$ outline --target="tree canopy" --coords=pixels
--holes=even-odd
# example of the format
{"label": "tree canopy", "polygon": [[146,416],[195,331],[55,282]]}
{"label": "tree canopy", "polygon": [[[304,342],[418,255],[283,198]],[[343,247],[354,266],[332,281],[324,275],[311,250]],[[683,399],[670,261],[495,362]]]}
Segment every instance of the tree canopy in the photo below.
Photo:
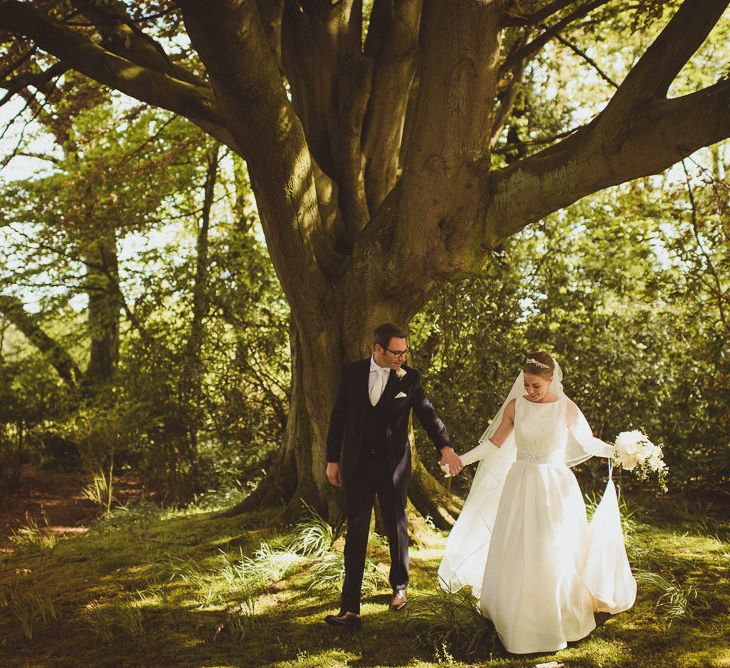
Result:
{"label": "tree canopy", "polygon": [[[64,135],[64,119],[76,115],[87,94],[104,97],[111,90],[186,118],[245,161],[268,251],[291,312],[292,386],[285,444],[270,489],[334,509],[338,503],[327,489],[323,467],[325,433],[340,363],[368,352],[371,326],[387,319],[408,323],[446,281],[477,275],[510,237],[594,192],[662,171],[698,150],[730,137],[730,81],[725,60],[704,55],[727,31],[727,0],[631,3],[623,0],[485,1],[469,0],[279,1],[227,0],[129,3],[121,0],[0,1],[5,101],[19,95],[40,119],[45,105],[56,106],[49,120]],[[430,478],[418,467],[413,490],[424,514],[439,515],[438,507],[422,502]],[[205,314],[209,299],[199,292],[192,313]],[[584,223],[587,230],[609,222],[596,215]],[[113,326],[100,307],[94,316],[112,332]]]}

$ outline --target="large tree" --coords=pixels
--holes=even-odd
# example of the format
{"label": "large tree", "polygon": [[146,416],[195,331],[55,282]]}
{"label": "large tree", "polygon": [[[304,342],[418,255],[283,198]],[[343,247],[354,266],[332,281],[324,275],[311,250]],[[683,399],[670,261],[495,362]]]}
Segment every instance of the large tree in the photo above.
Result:
{"label": "large tree", "polygon": [[[293,386],[288,441],[266,491],[286,497],[304,496],[322,508],[335,508],[335,496],[328,492],[324,471],[325,434],[341,363],[368,353],[372,326],[387,319],[406,324],[440,282],[478,272],[493,247],[522,228],[588,194],[645,175],[660,172],[697,149],[730,136],[730,80],[726,78],[693,93],[669,99],[667,90],[722,16],[728,0],[685,0],[618,86],[608,104],[591,121],[543,150],[504,165],[492,159],[491,150],[508,122],[526,66],[550,42],[587,17],[604,20],[631,5],[621,0],[373,0],[186,0],[134,3],[117,0],[67,0],[63,2],[1,0],[0,27],[15,37],[6,58],[10,87],[37,86],[70,67],[116,90],[183,115],[246,159],[269,251],[292,311]],[[411,497],[418,508],[443,523],[449,513],[434,500],[435,484],[418,464]],[[181,19],[193,50],[174,52]],[[667,3],[648,2],[642,5],[653,10]]]}

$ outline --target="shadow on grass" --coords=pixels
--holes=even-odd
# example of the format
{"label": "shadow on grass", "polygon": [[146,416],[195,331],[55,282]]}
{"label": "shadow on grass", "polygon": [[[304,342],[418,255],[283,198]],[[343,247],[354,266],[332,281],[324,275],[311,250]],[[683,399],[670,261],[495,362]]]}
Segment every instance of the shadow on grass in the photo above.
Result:
{"label": "shadow on grass", "polygon": [[[615,618],[606,614],[597,615],[598,629],[560,654],[508,655],[499,642],[490,622],[475,614],[470,601],[438,594],[435,551],[413,551],[412,594],[408,608],[399,614],[388,610],[390,595],[381,588],[363,598],[363,628],[355,633],[327,626],[322,618],[338,608],[339,592],[337,585],[322,591],[310,589],[312,560],[300,561],[255,593],[247,610],[238,581],[226,581],[226,566],[243,556],[251,558],[264,540],[272,546],[287,546],[293,530],[270,523],[271,517],[258,514],[229,518],[214,512],[171,516],[161,515],[137,521],[132,515],[115,525],[100,525],[84,536],[61,541],[51,552],[15,554],[0,572],[0,657],[25,665],[125,665],[342,666],[397,666],[416,662],[514,666],[525,666],[557,658],[572,666],[649,666],[712,665],[712,655],[720,656],[729,625],[726,613],[730,604],[726,563],[721,559],[728,549],[711,537],[676,533],[683,524],[639,527],[634,535],[635,556],[679,586],[679,593],[691,594],[690,586],[697,586],[702,596],[689,601],[688,614],[669,625],[657,593],[642,585],[635,608]],[[373,539],[369,556],[387,564],[387,547]],[[32,639],[23,635],[19,615],[34,625]],[[55,616],[42,618],[49,605],[55,605]],[[435,546],[443,537],[424,535]]]}

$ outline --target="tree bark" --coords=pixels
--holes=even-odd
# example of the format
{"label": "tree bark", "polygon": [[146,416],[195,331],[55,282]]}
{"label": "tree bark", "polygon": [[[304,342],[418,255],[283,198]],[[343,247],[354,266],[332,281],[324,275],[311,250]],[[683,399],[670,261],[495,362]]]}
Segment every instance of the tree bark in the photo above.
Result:
{"label": "tree bark", "polygon": [[[343,355],[350,361],[362,358],[372,353],[372,336],[368,333],[383,320],[363,312],[364,319],[347,324],[335,315],[323,330],[323,334],[314,341],[293,324],[291,333],[292,371],[292,391],[286,438],[271,472],[252,495],[228,512],[234,514],[251,510],[259,505],[289,503],[285,516],[293,518],[301,509],[301,499],[305,500],[333,522],[341,520],[343,515],[341,494],[326,480],[326,439],[330,413],[339,381]],[[458,514],[459,501],[425,469],[412,439],[413,476],[409,486],[409,498],[420,513],[431,516],[439,528],[449,528]],[[432,444],[426,441],[419,446],[427,457],[438,456]],[[396,308],[392,308],[391,318],[379,311],[386,320],[405,322]]]}
{"label": "tree bark", "polygon": [[76,388],[81,381],[83,375],[75,362],[68,353],[60,344],[45,333],[37,321],[37,317],[27,312],[22,302],[17,298],[6,295],[0,295],[0,310],[10,322],[30,340],[40,351],[46,355],[50,363],[68,386]]}
{"label": "tree bark", "polygon": [[[665,97],[672,81],[723,14],[728,0],[686,0],[619,87],[604,111],[585,127],[543,151],[518,159],[502,170],[491,170],[490,138],[504,123],[516,90],[499,82],[510,71],[517,71],[548,42],[607,0],[553,1],[520,16],[503,0],[375,0],[367,42],[362,49],[361,1],[227,0],[177,0],[193,47],[205,69],[206,79],[182,72],[141,31],[98,28],[101,45],[42,14],[27,3],[6,0],[0,4],[0,28],[23,35],[67,65],[138,99],[181,113],[238,152],[246,160],[268,248],[292,312],[293,393],[287,440],[272,479],[251,498],[304,497],[327,514],[338,513],[337,496],[324,479],[325,438],[341,362],[366,356],[371,350],[370,332],[375,325],[389,320],[406,325],[439,283],[478,272],[491,249],[519,229],[597,190],[665,169],[693,151],[730,136],[730,79],[675,100]],[[413,504],[446,525],[455,506],[427,500],[441,495],[440,485],[428,477],[416,458]],[[505,58],[499,49],[504,29],[524,30],[521,45]],[[495,118],[497,91],[502,93],[504,108]],[[417,95],[411,95],[415,71],[419,73]]]}
{"label": "tree bark", "polygon": [[117,368],[119,357],[119,330],[121,305],[119,297],[118,278],[118,262],[116,241],[112,230],[107,239],[101,239],[94,244],[94,250],[86,256],[86,268],[85,288],[88,299],[87,319],[90,339],[90,350],[89,361],[83,382],[91,391],[112,380]]}
{"label": "tree bark", "polygon": [[183,364],[178,386],[180,409],[180,418],[182,455],[186,462],[189,472],[190,483],[194,488],[198,488],[198,434],[203,409],[202,400],[203,365],[201,356],[204,334],[204,320],[209,310],[209,289],[208,282],[209,264],[208,255],[210,220],[218,171],[220,146],[216,144],[210,152],[203,190],[203,203],[201,217],[196,240],[196,267],[192,293],[192,314],[189,333],[183,354]]}

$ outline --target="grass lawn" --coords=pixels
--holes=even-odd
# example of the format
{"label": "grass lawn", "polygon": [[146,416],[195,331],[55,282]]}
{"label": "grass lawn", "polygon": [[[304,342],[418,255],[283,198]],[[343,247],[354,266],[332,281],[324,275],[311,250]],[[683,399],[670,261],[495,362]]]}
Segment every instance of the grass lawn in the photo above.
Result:
{"label": "grass lawn", "polygon": [[420,523],[411,553],[411,602],[402,614],[388,611],[387,546],[381,538],[372,535],[363,611],[363,628],[357,632],[340,632],[323,624],[323,615],[337,610],[342,564],[342,537],[331,546],[331,530],[313,517],[296,526],[280,527],[273,513],[226,517],[215,509],[196,508],[173,512],[145,506],[119,510],[84,534],[58,540],[41,528],[31,527],[16,536],[16,550],[4,558],[0,575],[0,665],[299,666],[396,666],[471,665],[526,666],[557,659],[567,666],[627,666],[648,667],[730,666],[730,518],[718,508],[668,499],[649,503],[633,502],[623,510],[629,555],[639,583],[638,601],[632,610],[612,618],[602,615],[595,633],[555,655],[508,656],[496,639],[492,626],[478,615],[467,595],[447,596],[437,588],[436,574],[446,535]]}

